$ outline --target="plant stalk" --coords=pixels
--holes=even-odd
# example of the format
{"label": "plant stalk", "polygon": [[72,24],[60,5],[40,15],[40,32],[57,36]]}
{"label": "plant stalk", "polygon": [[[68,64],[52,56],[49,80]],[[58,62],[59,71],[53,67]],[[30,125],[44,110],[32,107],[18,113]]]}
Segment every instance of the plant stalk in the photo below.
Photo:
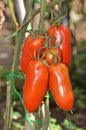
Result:
{"label": "plant stalk", "polygon": [[[55,5],[59,3],[60,0],[54,0],[51,2],[47,5],[46,4],[46,9],[50,9],[51,8]],[[36,16],[34,15],[40,12],[40,8],[37,9],[32,12],[32,16]],[[62,1],[63,0],[61,0],[61,1]]]}
{"label": "plant stalk", "polygon": [[50,115],[49,104],[49,93],[47,92],[45,101],[44,106],[45,104],[45,118],[42,128],[42,130],[48,130],[49,126],[50,119]]}
{"label": "plant stalk", "polygon": [[18,23],[15,13],[14,9],[13,0],[7,0],[11,13],[13,21],[15,28],[19,27],[18,26]]}
{"label": "plant stalk", "polygon": [[[17,69],[17,67],[19,59],[20,52],[21,48],[21,44],[23,43],[23,38],[27,27],[28,23],[18,32],[18,35],[16,37],[16,46],[15,44],[13,59],[11,68],[11,72],[15,72]],[[9,130],[11,125],[11,121],[10,120],[11,116],[11,112],[12,100],[12,86],[11,88],[12,84],[12,79],[9,79],[7,82],[7,91],[6,100],[6,104],[5,119],[4,126],[4,130]],[[26,14],[26,15],[24,19],[24,22],[27,20],[29,12],[29,6]]]}
{"label": "plant stalk", "polygon": [[[40,123],[41,119],[41,108],[40,105],[36,113],[35,120],[39,121]],[[35,130],[40,130],[41,128],[41,124],[35,124]]]}
{"label": "plant stalk", "polygon": [[46,9],[46,0],[41,0],[40,13],[40,19],[39,26],[39,30],[41,34],[45,32],[44,21]]}

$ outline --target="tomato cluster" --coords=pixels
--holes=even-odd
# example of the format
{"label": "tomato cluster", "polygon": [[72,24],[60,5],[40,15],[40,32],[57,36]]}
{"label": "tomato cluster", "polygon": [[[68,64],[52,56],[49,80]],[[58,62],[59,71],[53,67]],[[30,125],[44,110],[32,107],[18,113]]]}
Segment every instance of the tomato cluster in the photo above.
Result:
{"label": "tomato cluster", "polygon": [[74,97],[72,89],[72,87],[69,75],[68,68],[70,64],[71,58],[70,36],[70,32],[69,30],[66,26],[60,25],[56,26],[51,26],[48,31],[47,34],[49,39],[47,43],[46,40],[46,39],[43,35],[39,35],[35,37],[31,34],[28,36],[24,42],[24,47],[23,45],[21,60],[21,68],[22,72],[26,75],[26,77],[23,90],[23,96],[24,104],[26,108],[29,112],[34,112],[38,108],[42,101],[47,90],[50,90],[53,96],[56,103],[61,109],[66,110],[71,110],[73,106],[74,101]]}

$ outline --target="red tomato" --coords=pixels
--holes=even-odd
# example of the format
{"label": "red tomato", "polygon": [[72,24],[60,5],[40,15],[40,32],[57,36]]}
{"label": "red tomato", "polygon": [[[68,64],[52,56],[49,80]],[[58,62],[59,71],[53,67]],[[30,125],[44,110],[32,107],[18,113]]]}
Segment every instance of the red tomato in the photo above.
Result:
{"label": "red tomato", "polygon": [[49,48],[51,49],[48,49],[45,53],[44,59],[46,60],[49,65],[59,62],[60,62],[61,58],[61,53],[59,49]]}
{"label": "red tomato", "polygon": [[49,69],[49,88],[51,91],[56,103],[61,109],[66,110],[71,110],[73,106],[74,101],[74,97],[71,84],[70,80],[67,66],[65,64],[59,63],[60,64],[55,64],[50,66]]}
{"label": "red tomato", "polygon": [[20,62],[22,72],[25,73],[27,68],[27,66],[30,60],[33,59],[34,59],[34,51],[36,51],[36,55],[38,53],[38,49],[42,47],[44,43],[44,38],[40,36],[35,38],[34,39],[32,35],[29,35],[26,39],[24,43],[24,45],[22,51],[21,62],[20,60],[21,64]]}
{"label": "red tomato", "polygon": [[27,109],[29,112],[33,112],[38,108],[41,103],[41,101],[42,101],[47,89],[48,81],[48,70],[47,66],[44,65],[42,61],[43,60],[31,60],[28,65],[28,68],[26,74],[26,79],[24,84],[23,95],[24,104]]}
{"label": "red tomato", "polygon": [[69,28],[63,25],[58,25],[60,26],[51,26],[48,31],[48,35],[51,36],[55,37],[54,38],[54,45],[56,45],[59,41],[61,38],[61,43],[59,47],[61,51],[62,55],[62,59],[61,62],[69,66],[70,65],[71,57],[71,49],[70,44],[71,36]]}

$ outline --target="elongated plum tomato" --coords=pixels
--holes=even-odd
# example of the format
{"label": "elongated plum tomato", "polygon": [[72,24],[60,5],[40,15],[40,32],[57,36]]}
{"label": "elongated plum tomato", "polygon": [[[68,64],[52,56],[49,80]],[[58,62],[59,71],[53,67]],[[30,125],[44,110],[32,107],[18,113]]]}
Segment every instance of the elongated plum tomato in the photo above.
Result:
{"label": "elongated plum tomato", "polygon": [[60,62],[61,58],[61,53],[59,48],[57,49],[53,48],[49,48],[51,49],[46,50],[44,58],[47,62],[49,65],[54,64],[54,62]]}
{"label": "elongated plum tomato", "polygon": [[34,51],[36,51],[36,55],[38,55],[38,49],[42,47],[44,43],[44,38],[41,36],[39,36],[35,38],[34,39],[33,35],[30,34],[26,39],[24,43],[23,49],[22,50],[22,54],[20,64],[21,69],[23,73],[26,73],[27,66],[28,64],[31,59],[34,59]]}
{"label": "elongated plum tomato", "polygon": [[55,64],[50,66],[49,69],[49,88],[52,93],[53,96],[56,103],[61,109],[66,110],[72,110],[73,105],[74,101],[74,97],[71,84],[70,80],[67,66],[61,63],[57,64]]}
{"label": "elongated plum tomato", "polygon": [[54,37],[54,45],[56,45],[59,41],[61,38],[61,43],[59,47],[60,48],[62,57],[61,62],[69,66],[71,61],[71,48],[70,44],[71,36],[69,28],[63,25],[60,25],[56,26],[50,26],[49,30],[48,31],[48,35]]}
{"label": "elongated plum tomato", "polygon": [[33,112],[38,108],[41,103],[41,101],[42,101],[47,89],[48,81],[48,70],[47,66],[44,65],[42,61],[43,60],[31,60],[28,65],[28,68],[26,74],[26,79],[24,85],[23,92],[23,96],[24,104],[27,109],[29,112]]}

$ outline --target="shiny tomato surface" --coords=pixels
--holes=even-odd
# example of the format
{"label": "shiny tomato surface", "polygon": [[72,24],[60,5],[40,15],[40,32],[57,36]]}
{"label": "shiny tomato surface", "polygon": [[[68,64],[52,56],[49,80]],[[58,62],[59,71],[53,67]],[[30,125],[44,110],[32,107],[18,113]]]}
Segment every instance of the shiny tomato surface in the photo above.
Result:
{"label": "shiny tomato surface", "polygon": [[49,68],[49,88],[52,93],[53,96],[56,103],[61,109],[66,110],[72,110],[73,105],[74,101],[74,97],[71,84],[69,76],[69,74],[67,66],[61,63],[53,65],[52,64]]}
{"label": "shiny tomato surface", "polygon": [[46,50],[44,58],[47,62],[49,65],[53,64],[57,62],[57,63],[60,62],[61,58],[61,54],[60,49],[51,48],[47,50]]}
{"label": "shiny tomato surface", "polygon": [[61,40],[60,46],[59,47],[61,51],[62,57],[62,58],[61,62],[69,66],[71,61],[71,47],[70,43],[71,39],[71,34],[69,28],[63,25],[59,25],[57,26],[50,26],[49,30],[48,31],[48,35],[53,37],[54,39],[54,45],[57,45],[60,40]]}
{"label": "shiny tomato surface", "polygon": [[38,49],[42,47],[44,43],[44,38],[40,36],[34,38],[33,35],[29,35],[26,39],[24,43],[23,49],[22,50],[22,54],[20,64],[21,69],[23,73],[26,73],[27,67],[28,64],[31,59],[34,59],[34,52],[36,52],[36,57],[38,54]]}
{"label": "shiny tomato surface", "polygon": [[47,90],[48,80],[48,70],[47,66],[45,66],[41,60],[31,60],[28,65],[28,68],[26,74],[26,79],[24,84],[23,95],[24,104],[27,109],[29,112],[33,112],[37,110],[37,109],[41,103]]}

